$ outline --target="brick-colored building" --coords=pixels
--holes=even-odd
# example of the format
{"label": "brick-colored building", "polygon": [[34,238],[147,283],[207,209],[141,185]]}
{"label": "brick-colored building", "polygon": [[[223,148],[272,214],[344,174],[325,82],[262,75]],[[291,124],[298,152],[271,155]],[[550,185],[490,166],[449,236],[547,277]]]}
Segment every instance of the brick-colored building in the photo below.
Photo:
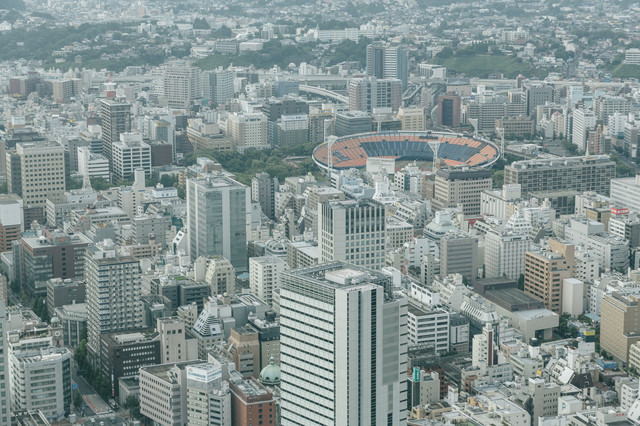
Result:
{"label": "brick-colored building", "polygon": [[230,382],[230,388],[232,396],[232,416],[233,424],[238,425],[255,425],[272,426],[277,424],[276,419],[275,402],[272,393],[255,379],[251,377],[243,378],[245,379]]}

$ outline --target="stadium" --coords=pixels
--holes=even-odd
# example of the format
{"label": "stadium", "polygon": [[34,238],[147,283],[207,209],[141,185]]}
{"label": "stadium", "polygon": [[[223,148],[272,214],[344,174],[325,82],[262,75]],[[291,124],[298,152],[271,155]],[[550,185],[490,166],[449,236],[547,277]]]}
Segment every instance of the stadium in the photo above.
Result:
{"label": "stadium", "polygon": [[[435,132],[410,132],[398,131],[394,132],[376,132],[351,135],[339,138],[332,143],[332,161],[334,170],[365,167],[368,157],[376,157],[393,158],[399,161],[433,161],[433,152],[429,143],[438,142],[437,158],[450,166],[478,166],[487,167],[493,164],[499,157],[498,147],[493,143],[487,140],[453,133]],[[314,148],[313,159],[318,166],[324,170],[329,169],[328,144],[324,143]]]}

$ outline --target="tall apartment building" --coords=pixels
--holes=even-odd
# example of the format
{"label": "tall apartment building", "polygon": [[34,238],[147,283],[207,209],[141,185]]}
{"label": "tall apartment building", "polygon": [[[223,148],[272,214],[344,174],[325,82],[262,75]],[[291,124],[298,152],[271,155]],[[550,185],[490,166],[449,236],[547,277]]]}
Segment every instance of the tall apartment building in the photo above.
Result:
{"label": "tall apartment building", "polygon": [[249,275],[250,291],[262,300],[269,306],[273,306],[273,300],[274,292],[280,288],[280,280],[281,274],[287,270],[288,266],[286,262],[283,258],[274,256],[264,256],[260,257],[253,257],[249,259]]}
{"label": "tall apartment building", "polygon": [[492,182],[491,171],[483,168],[464,168],[444,168],[437,170],[435,179],[433,206],[439,210],[451,207],[456,207],[462,204],[462,211],[467,216],[476,216],[480,214],[481,208],[481,192],[492,188]]}
{"label": "tall apartment building", "polygon": [[615,162],[611,160],[608,155],[599,155],[595,156],[571,157],[517,161],[505,167],[504,184],[520,184],[523,195],[533,192],[542,191],[566,191],[571,190],[579,192],[590,191],[605,195],[609,195],[610,180],[616,177]]}
{"label": "tall apartment building", "polygon": [[141,298],[142,287],[141,280],[141,268],[138,260],[132,257],[122,255],[109,239],[87,250],[85,278],[86,282],[88,321],[88,348],[93,355],[99,355],[100,334],[133,329],[139,327],[143,324],[143,314]]}
{"label": "tall apartment building", "polygon": [[187,424],[197,426],[232,426],[232,417],[231,394],[229,388],[228,382],[222,379],[222,366],[219,364],[202,363],[188,366],[186,367],[187,407]]}
{"label": "tall apartment building", "polygon": [[8,319],[6,307],[4,300],[0,300],[0,426],[11,426],[11,412],[10,399],[11,395],[10,390],[10,376],[8,354],[9,353],[8,336]]}
{"label": "tall apartment building", "polygon": [[228,100],[234,98],[234,75],[233,71],[220,68],[215,70],[209,71],[203,73],[203,94],[211,102],[215,104],[223,104]]}
{"label": "tall apartment building", "polygon": [[240,152],[250,148],[264,149],[269,147],[268,138],[268,124],[266,116],[262,113],[234,113],[229,115],[227,122],[227,133],[232,139],[236,150]]}
{"label": "tall apartment building", "polygon": [[169,108],[182,109],[188,109],[193,102],[201,96],[200,78],[200,70],[189,62],[180,60],[171,62],[165,65],[163,69],[162,84],[163,93],[166,98]]}
{"label": "tall apartment building", "polygon": [[216,174],[203,178],[187,179],[187,234],[191,259],[194,260],[200,256],[222,256],[230,260],[237,272],[248,270],[247,262],[246,233],[247,210],[250,203],[250,194],[247,187],[230,178],[220,174]]}
{"label": "tall apartment building", "polygon": [[611,179],[610,184],[610,188],[611,204],[617,206],[622,206],[627,208],[634,213],[640,213],[640,174],[633,177]]}
{"label": "tall apartment building", "polygon": [[398,79],[393,78],[387,79],[378,79],[374,77],[369,77],[365,78],[356,78],[349,81],[349,86],[348,90],[349,96],[349,109],[355,111],[372,112],[376,109],[389,108],[394,112],[398,110],[402,102],[402,82]]}
{"label": "tall apartment building", "polygon": [[337,262],[284,273],[280,295],[281,333],[281,422],[284,426],[296,424],[374,424],[400,425],[406,423],[407,415],[406,375],[407,367],[407,299],[393,293],[390,287],[390,278],[380,273]]}
{"label": "tall apartment building", "polygon": [[395,78],[401,80],[402,84],[402,90],[406,89],[408,82],[408,56],[407,52],[403,47],[397,46],[386,46],[382,44],[369,44],[366,50],[366,72],[368,76],[372,76],[378,78]]}
{"label": "tall apartment building", "polygon": [[[41,411],[47,418],[61,420],[71,412],[72,395],[71,376],[71,362],[72,354],[68,349],[51,347],[28,350],[13,350],[9,355],[9,367],[6,371],[10,377],[10,391],[4,391],[11,394],[11,410],[16,413],[26,411]],[[8,380],[3,382],[6,388],[9,384]]]}
{"label": "tall apartment building", "polygon": [[275,193],[278,191],[279,185],[277,178],[272,178],[267,172],[262,172],[256,174],[251,183],[251,198],[253,202],[259,203],[262,211],[264,215],[271,219],[275,219]]}
{"label": "tall apartment building", "polygon": [[52,83],[52,97],[54,101],[60,103],[69,101],[71,97],[77,96],[81,93],[82,87],[82,80],[77,78],[71,79],[54,80]]}
{"label": "tall apartment building", "polygon": [[150,145],[144,142],[141,134],[133,133],[121,133],[120,140],[112,144],[112,178],[115,183],[121,179],[129,179],[133,177],[136,170],[144,170],[145,175],[151,176],[151,149]]}
{"label": "tall apartment building", "polygon": [[580,108],[573,110],[573,124],[572,143],[577,146],[579,150],[586,151],[587,149],[588,131],[594,130],[596,125],[596,114],[591,110]]}
{"label": "tall apartment building", "polygon": [[319,263],[334,261],[341,261],[378,270],[384,266],[385,248],[385,211],[384,206],[368,200],[345,200],[325,202],[318,206],[318,239]]}
{"label": "tall apartment building", "polygon": [[100,119],[102,130],[102,152],[111,164],[112,158],[112,144],[120,140],[120,133],[131,132],[131,105],[123,100],[104,99],[100,101]]}
{"label": "tall apartment building", "polygon": [[594,110],[597,119],[606,122],[610,116],[616,113],[627,115],[631,112],[631,103],[629,99],[621,96],[599,96],[594,101]]}
{"label": "tall apartment building", "polygon": [[327,136],[335,134],[335,118],[333,113],[329,110],[319,110],[321,111],[311,112],[308,115],[308,142],[316,144],[324,142]]}
{"label": "tall apartment building", "polygon": [[524,262],[525,254],[529,247],[530,242],[528,234],[507,228],[502,227],[492,227],[485,235],[485,274],[487,278],[507,277],[516,281],[524,271]]}
{"label": "tall apartment building", "polygon": [[562,314],[562,288],[563,280],[567,278],[572,278],[575,265],[575,249],[574,245],[564,244],[549,238],[548,242],[549,248],[537,251],[527,251],[525,255],[524,274],[524,292],[543,302],[546,308],[558,314]]}
{"label": "tall apartment building", "polygon": [[66,177],[64,147],[56,142],[26,142],[16,144],[16,154],[19,158],[21,182],[21,194],[23,201],[23,210],[27,219],[27,210],[32,210],[33,217],[44,223],[44,209],[47,199],[60,203],[64,197]]}
{"label": "tall apartment building", "polygon": [[603,296],[600,306],[601,325],[600,333],[600,337],[601,348],[622,362],[628,363],[629,359],[629,347],[633,344],[640,341],[640,319],[640,299],[635,295],[614,292]]}

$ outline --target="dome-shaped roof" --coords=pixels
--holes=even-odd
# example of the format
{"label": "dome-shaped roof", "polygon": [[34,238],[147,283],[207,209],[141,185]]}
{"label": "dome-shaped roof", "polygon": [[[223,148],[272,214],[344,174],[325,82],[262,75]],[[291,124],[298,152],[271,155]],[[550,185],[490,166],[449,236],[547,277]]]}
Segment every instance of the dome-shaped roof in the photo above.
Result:
{"label": "dome-shaped roof", "polygon": [[260,374],[260,382],[264,385],[280,385],[280,368],[277,364],[276,366],[273,356],[269,359],[269,364],[263,368]]}

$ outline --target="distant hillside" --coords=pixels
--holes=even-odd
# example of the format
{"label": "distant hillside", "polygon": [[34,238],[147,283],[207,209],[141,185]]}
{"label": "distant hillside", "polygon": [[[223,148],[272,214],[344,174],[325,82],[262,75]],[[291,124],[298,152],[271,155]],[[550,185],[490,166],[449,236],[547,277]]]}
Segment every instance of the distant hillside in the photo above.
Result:
{"label": "distant hillside", "polygon": [[0,10],[25,10],[25,3],[21,0],[0,0]]}

